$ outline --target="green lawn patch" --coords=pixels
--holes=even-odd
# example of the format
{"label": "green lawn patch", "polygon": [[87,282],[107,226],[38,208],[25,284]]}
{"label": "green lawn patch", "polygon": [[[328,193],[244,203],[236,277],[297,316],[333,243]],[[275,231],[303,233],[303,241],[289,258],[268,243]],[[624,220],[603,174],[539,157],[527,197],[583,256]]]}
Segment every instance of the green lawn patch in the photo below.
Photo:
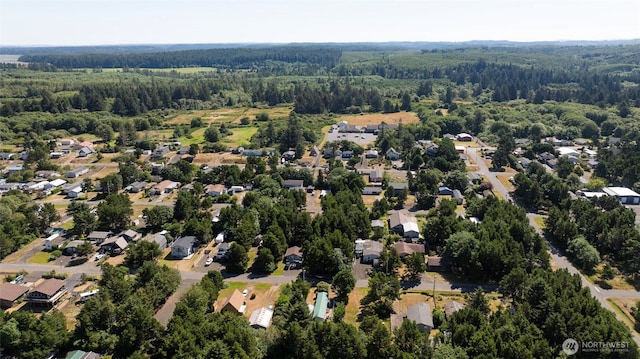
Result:
{"label": "green lawn patch", "polygon": [[27,263],[34,264],[47,264],[51,255],[49,252],[38,252],[27,260]]}
{"label": "green lawn patch", "polygon": [[74,224],[73,219],[69,219],[71,220],[67,221],[60,226],[62,228],[66,230],[71,230],[74,226]]}
{"label": "green lawn patch", "polygon": [[230,145],[231,147],[248,146],[250,142],[251,137],[258,131],[258,127],[241,127],[239,128],[231,128],[232,135],[225,137],[221,140],[222,143]]}
{"label": "green lawn patch", "polygon": [[247,282],[232,282],[224,281],[227,286],[227,287],[219,291],[219,298],[223,298],[227,297],[232,294],[234,290],[238,290],[240,291],[244,290],[247,286]]}
{"label": "green lawn patch", "polygon": [[260,291],[266,291],[270,289],[272,285],[268,283],[257,283],[254,285],[254,289]]}
{"label": "green lawn patch", "polygon": [[275,270],[272,274],[273,275],[282,275],[284,274],[284,270],[285,264],[282,262],[280,262]]}

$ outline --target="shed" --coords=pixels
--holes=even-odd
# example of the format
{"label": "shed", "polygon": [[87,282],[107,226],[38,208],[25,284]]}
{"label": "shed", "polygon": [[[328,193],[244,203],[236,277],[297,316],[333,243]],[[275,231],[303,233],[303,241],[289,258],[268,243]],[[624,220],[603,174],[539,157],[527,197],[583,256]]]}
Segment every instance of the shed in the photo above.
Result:
{"label": "shed", "polygon": [[164,234],[157,234],[147,240],[150,242],[152,242],[157,244],[159,249],[162,251],[166,250],[167,244],[167,240]]}
{"label": "shed", "polygon": [[250,326],[256,329],[267,329],[271,324],[271,320],[273,316],[273,310],[263,307],[252,312],[249,320]]}
{"label": "shed", "polygon": [[245,298],[242,293],[235,289],[233,292],[222,304],[219,311],[222,313],[228,312],[231,313],[242,314],[246,309]]}
{"label": "shed", "polygon": [[459,302],[455,301],[450,301],[444,304],[444,309],[445,315],[448,319],[453,314],[458,311],[464,309],[465,305]]}
{"label": "shed", "polygon": [[328,301],[329,303],[328,294],[325,292],[317,292],[316,299],[312,315],[312,319],[324,321],[326,319],[327,313]]}

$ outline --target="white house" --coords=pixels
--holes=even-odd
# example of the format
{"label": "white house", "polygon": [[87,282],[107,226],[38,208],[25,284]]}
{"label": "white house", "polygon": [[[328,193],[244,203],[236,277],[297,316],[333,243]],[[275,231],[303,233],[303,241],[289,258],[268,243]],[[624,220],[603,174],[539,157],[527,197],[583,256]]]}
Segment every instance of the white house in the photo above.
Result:
{"label": "white house", "polygon": [[398,160],[400,156],[400,153],[393,148],[389,148],[385,153],[387,158],[391,160]]}

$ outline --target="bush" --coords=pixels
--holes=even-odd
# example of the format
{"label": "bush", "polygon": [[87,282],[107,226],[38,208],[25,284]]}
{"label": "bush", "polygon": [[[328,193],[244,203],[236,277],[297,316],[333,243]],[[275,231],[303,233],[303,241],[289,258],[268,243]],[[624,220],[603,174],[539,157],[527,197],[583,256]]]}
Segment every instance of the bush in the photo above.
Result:
{"label": "bush", "polygon": [[250,300],[254,300],[256,296],[255,292],[254,294],[253,292],[250,297]]}
{"label": "bush", "polygon": [[49,256],[49,261],[53,261],[60,257],[62,255],[62,251],[58,249],[52,251],[50,257]]}

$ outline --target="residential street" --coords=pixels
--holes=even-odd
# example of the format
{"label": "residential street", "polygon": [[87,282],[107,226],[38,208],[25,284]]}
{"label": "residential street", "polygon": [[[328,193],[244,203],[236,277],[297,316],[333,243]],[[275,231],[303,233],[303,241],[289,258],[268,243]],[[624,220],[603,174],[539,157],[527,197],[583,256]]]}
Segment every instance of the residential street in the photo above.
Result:
{"label": "residential street", "polygon": [[[633,290],[607,290],[589,282],[553,244],[547,240],[552,261],[559,268],[566,269],[572,274],[577,274],[580,276],[583,286],[589,288],[593,296],[598,299],[603,307],[612,312],[617,316],[619,320],[623,321],[622,316],[612,308],[607,299],[612,298],[632,298],[640,300],[640,292]],[[493,186],[493,190],[499,193],[505,199],[512,200],[507,189],[497,178],[494,172],[491,172],[481,156],[478,153],[478,148],[467,148],[468,154],[478,165],[478,173],[487,179]],[[533,213],[527,213],[530,224],[542,237],[546,239],[544,232],[535,221],[534,218],[543,216]],[[636,332],[632,331],[635,340],[640,346],[640,336]]]}

